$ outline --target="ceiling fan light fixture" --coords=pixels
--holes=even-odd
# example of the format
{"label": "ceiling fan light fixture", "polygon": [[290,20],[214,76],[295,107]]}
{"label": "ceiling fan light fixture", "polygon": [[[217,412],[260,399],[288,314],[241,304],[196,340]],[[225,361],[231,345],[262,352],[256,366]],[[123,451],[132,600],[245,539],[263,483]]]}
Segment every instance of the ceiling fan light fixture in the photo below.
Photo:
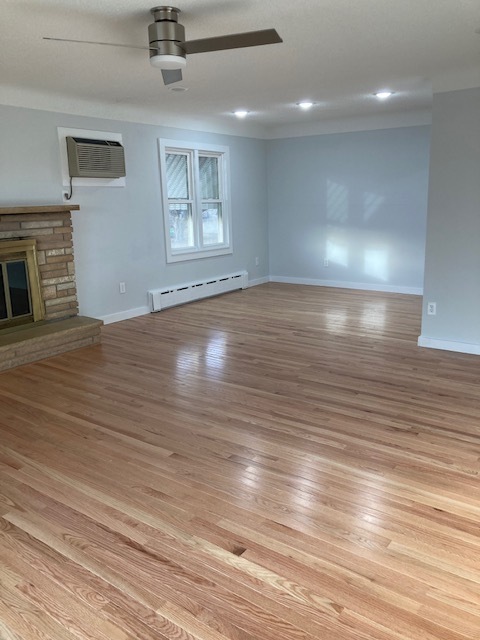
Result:
{"label": "ceiling fan light fixture", "polygon": [[150,9],[155,21],[148,26],[148,40],[149,46],[142,46],[118,43],[48,37],[43,39],[82,44],[89,44],[145,50],[149,52],[150,62],[154,68],[160,69],[165,87],[182,81],[182,71],[186,66],[186,55],[269,45],[283,42],[276,30],[271,28],[204,38],[195,40],[186,40],[185,29],[178,21],[180,10],[171,6],[158,6]]}
{"label": "ceiling fan light fixture", "polygon": [[158,68],[164,70],[171,70],[184,69],[186,66],[186,60],[184,57],[180,56],[164,54],[155,54],[150,57],[150,62],[153,67]]}

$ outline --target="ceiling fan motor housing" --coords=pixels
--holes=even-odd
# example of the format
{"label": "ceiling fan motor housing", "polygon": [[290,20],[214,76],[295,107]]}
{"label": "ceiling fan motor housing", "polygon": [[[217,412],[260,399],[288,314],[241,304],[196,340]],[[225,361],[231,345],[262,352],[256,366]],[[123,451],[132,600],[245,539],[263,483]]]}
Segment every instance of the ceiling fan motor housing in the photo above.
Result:
{"label": "ceiling fan motor housing", "polygon": [[[177,68],[185,65],[186,55],[183,45],[185,41],[185,31],[184,26],[178,23],[178,15],[181,11],[173,7],[165,6],[161,6],[150,9],[156,21],[148,26],[149,46],[157,50],[150,50],[150,58],[154,58],[160,56],[175,56],[178,63],[173,62],[172,68]],[[155,61],[151,60],[152,64]],[[178,60],[180,58],[184,60]]]}

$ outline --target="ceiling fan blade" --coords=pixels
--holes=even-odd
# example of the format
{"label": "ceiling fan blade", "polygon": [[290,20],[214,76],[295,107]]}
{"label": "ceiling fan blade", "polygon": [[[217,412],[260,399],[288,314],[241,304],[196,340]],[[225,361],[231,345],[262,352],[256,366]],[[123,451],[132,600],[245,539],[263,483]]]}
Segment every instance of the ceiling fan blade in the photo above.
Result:
{"label": "ceiling fan blade", "polygon": [[92,41],[77,40],[71,39],[57,38],[47,37],[43,37],[43,40],[72,43],[87,44],[94,45],[107,46],[129,48],[133,49],[148,50],[152,50],[157,51],[158,49],[153,47],[143,46],[139,46],[123,44],[112,43]]}
{"label": "ceiling fan blade", "polygon": [[262,30],[209,38],[188,41],[183,44],[187,54],[191,54],[214,51],[248,47],[279,43],[283,42],[275,29]]}
{"label": "ceiling fan blade", "polygon": [[163,79],[165,85],[169,85],[178,82],[182,81],[182,73],[181,69],[168,70],[162,69],[161,71]]}

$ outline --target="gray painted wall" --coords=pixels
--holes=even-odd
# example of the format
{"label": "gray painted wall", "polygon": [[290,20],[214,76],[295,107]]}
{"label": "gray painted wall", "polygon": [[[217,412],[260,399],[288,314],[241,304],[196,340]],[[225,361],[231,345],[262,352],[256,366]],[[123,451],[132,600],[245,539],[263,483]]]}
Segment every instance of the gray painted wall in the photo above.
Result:
{"label": "gray painted wall", "polygon": [[[62,192],[57,127],[71,127],[122,133],[126,151],[127,184],[125,188],[75,187],[73,202],[80,204],[81,211],[73,214],[75,253],[80,309],[83,314],[101,317],[147,306],[147,290],[246,269],[252,281],[270,275],[316,281],[328,281],[391,290],[419,290],[423,284],[429,145],[429,127],[425,126],[267,141],[194,131],[0,106],[0,205],[62,203]],[[170,264],[166,264],[157,145],[159,137],[224,144],[230,146],[234,255]],[[117,285],[124,280],[128,292],[121,296]],[[324,258],[329,259],[329,268],[324,267]]]}
{"label": "gray painted wall", "polygon": [[[426,227],[430,126],[420,126],[386,130],[285,139],[269,141],[267,154],[268,172],[270,270],[272,276],[355,284],[390,290],[421,290],[423,283]],[[324,259],[329,259],[329,267],[324,266]]]}
{"label": "gray painted wall", "polygon": [[[266,175],[266,144],[259,140],[147,125],[113,121],[10,107],[0,106],[0,206],[28,204],[53,204],[62,202],[62,189],[57,127],[71,127],[122,133],[126,152],[127,184],[126,188],[76,187],[72,201],[80,205],[81,210],[73,215],[75,255],[80,310],[82,314],[98,317],[147,306],[147,289],[155,288],[247,269],[251,280],[268,276],[268,251]],[[231,204],[233,219],[233,255],[166,265],[157,144],[159,137],[226,145],[230,147],[231,177]],[[119,281],[126,281],[127,294],[119,295]],[[254,265],[258,255],[259,266]]]}
{"label": "gray painted wall", "polygon": [[[480,345],[480,88],[434,95],[426,261],[424,308],[422,327],[422,338]],[[427,302],[437,302],[437,316],[426,316]]]}

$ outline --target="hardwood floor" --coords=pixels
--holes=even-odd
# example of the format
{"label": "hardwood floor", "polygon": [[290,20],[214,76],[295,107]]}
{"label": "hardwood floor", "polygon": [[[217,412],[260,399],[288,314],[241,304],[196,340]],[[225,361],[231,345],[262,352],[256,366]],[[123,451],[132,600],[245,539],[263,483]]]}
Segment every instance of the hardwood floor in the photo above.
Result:
{"label": "hardwood floor", "polygon": [[0,639],[7,640],[53,639],[158,640],[477,640],[480,636],[480,358],[417,348],[422,303],[418,297],[270,284],[105,327],[102,344],[0,374]]}

